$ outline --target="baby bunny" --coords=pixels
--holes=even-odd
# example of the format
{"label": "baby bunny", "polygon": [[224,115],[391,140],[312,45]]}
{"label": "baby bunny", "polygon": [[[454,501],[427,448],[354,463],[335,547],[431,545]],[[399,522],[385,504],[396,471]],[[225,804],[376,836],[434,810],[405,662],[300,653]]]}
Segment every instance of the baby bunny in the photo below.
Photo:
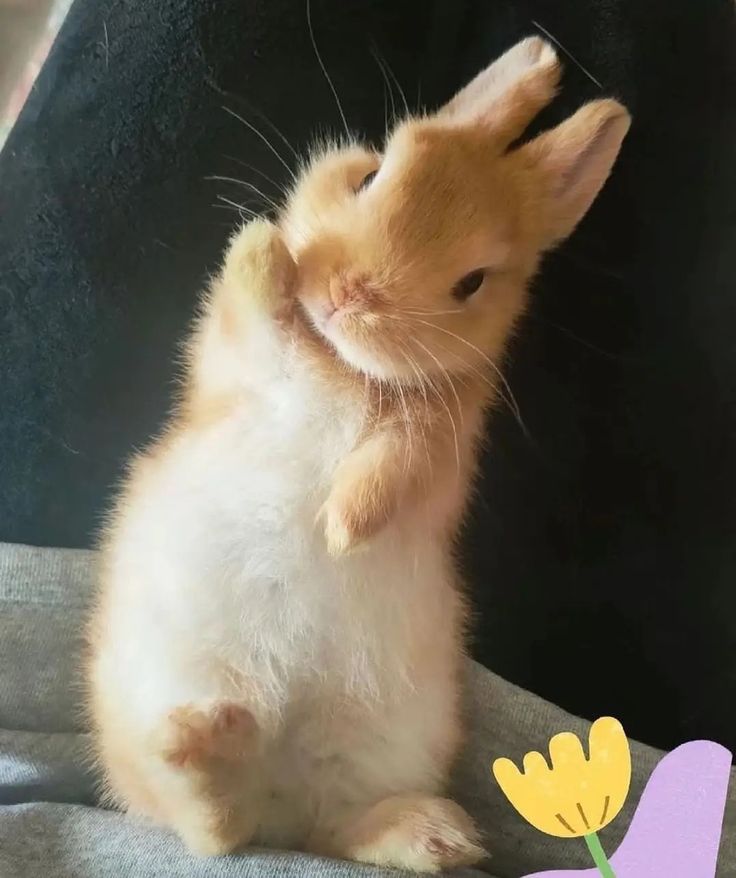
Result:
{"label": "baby bunny", "polygon": [[381,153],[355,144],[325,149],[311,159],[274,224],[258,219],[236,233],[190,338],[183,395],[165,433],[134,460],[105,532],[99,593],[89,627],[88,687],[96,750],[113,801],[174,829],[194,852],[221,855],[253,843],[301,848],[322,854],[425,872],[474,862],[483,856],[479,834],[468,814],[442,794],[462,737],[459,703],[466,609],[452,547],[470,493],[485,410],[504,394],[499,364],[542,253],[571,233],[608,176],[630,123],[626,110],[612,99],[591,102],[558,126],[519,146],[519,135],[555,94],[559,75],[557,55],[542,39],[528,38],[512,48],[434,114],[398,123]]}

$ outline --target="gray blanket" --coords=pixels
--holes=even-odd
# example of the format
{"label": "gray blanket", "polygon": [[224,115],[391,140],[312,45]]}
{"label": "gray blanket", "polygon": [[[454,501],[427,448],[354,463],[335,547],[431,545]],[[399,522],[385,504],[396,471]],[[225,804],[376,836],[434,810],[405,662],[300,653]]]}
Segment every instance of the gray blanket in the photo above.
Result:
{"label": "gray blanket", "polygon": [[[77,672],[81,625],[94,574],[94,553],[74,550],[42,549],[0,544],[0,878],[162,878],[169,875],[190,878],[309,876],[344,878],[395,873],[287,852],[254,851],[241,856],[210,860],[192,858],[172,834],[95,805],[95,780],[85,761],[85,733],[78,711],[79,682]],[[484,868],[498,878],[515,878],[541,870],[589,868],[591,863],[583,841],[548,838],[525,823],[506,801],[489,772],[494,758],[506,755],[517,761],[530,749],[544,749],[551,734],[568,730],[587,737],[588,724],[521,690],[474,663],[468,661],[466,683],[468,744],[455,770],[452,794],[479,820],[491,858]],[[634,777],[625,810],[601,836],[606,850],[614,851],[629,824],[643,786],[662,753],[632,741]],[[718,876],[736,876],[736,797],[732,781],[719,860]],[[480,877],[478,870],[465,870],[457,874]]]}

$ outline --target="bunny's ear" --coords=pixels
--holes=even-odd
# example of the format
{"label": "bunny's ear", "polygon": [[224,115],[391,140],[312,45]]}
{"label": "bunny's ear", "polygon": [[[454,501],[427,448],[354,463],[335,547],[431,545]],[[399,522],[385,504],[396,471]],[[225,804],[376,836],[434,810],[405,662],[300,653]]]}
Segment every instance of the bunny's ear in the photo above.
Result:
{"label": "bunny's ear", "polygon": [[479,74],[453,97],[438,113],[440,118],[462,125],[486,125],[501,135],[507,144],[518,137],[533,119],[555,96],[560,76],[560,68],[557,56],[551,45],[539,37],[529,37],[516,44]]}
{"label": "bunny's ear", "polygon": [[545,246],[550,246],[567,237],[586,213],[608,177],[630,125],[631,118],[626,108],[614,99],[591,101],[562,123],[519,148],[518,153],[523,156],[531,173],[536,174],[540,182],[542,200],[547,205],[543,215]]}

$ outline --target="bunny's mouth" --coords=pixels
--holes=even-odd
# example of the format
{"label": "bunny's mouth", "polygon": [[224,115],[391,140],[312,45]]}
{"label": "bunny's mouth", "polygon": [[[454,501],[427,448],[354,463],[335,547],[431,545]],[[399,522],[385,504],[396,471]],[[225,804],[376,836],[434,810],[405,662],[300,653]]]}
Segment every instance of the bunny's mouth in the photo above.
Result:
{"label": "bunny's mouth", "polygon": [[299,318],[310,338],[322,348],[356,373],[380,379],[387,379],[394,376],[393,371],[377,354],[371,352],[375,349],[366,335],[366,318],[358,310],[351,308],[316,308],[297,296]]}
{"label": "bunny's mouth", "polygon": [[316,311],[298,299],[300,312],[309,333],[321,347],[346,365],[357,370],[361,370],[352,355],[354,346],[349,340],[344,332],[344,321],[345,315],[337,311],[330,313]]}
{"label": "bunny's mouth", "polygon": [[339,347],[329,330],[328,325],[334,314],[326,319],[317,314],[298,296],[295,300],[296,304],[295,312],[299,325],[313,343],[317,344],[323,349],[343,360]]}

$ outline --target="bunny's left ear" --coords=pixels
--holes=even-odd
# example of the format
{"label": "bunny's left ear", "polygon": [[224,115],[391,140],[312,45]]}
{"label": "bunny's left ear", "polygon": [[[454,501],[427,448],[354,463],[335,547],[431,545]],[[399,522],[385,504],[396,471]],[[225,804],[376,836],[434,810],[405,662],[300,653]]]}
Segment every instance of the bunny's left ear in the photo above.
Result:
{"label": "bunny's left ear", "polygon": [[502,147],[518,137],[533,119],[555,96],[560,76],[560,68],[557,56],[551,45],[539,37],[530,37],[516,44],[479,74],[453,97],[437,114],[439,119],[461,125],[482,126],[497,135]]}

